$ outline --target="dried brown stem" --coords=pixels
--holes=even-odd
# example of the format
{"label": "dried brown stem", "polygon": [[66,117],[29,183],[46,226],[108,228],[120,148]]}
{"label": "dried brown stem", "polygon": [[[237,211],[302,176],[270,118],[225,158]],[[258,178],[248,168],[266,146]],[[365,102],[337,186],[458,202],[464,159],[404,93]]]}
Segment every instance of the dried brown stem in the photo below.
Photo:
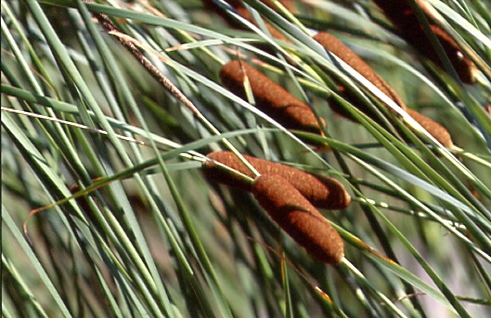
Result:
{"label": "dried brown stem", "polygon": [[[200,112],[186,96],[166,77],[155,67],[135,45],[132,41],[130,41],[126,38],[121,36],[117,36],[118,41],[134,56],[145,69],[173,95],[179,100],[187,107],[197,116],[201,116]],[[93,13],[94,16],[104,28],[109,32],[114,32],[121,33],[118,29],[110,19],[105,14],[97,13]],[[92,2],[87,0],[86,0],[86,2]]]}

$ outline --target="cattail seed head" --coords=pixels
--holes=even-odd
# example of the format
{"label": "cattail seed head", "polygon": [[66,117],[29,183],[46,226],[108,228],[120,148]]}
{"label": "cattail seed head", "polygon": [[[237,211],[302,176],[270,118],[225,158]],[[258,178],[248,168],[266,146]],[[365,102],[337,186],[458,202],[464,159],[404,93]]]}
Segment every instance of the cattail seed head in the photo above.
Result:
{"label": "cattail seed head", "polygon": [[[219,74],[221,80],[224,86],[237,95],[245,99],[246,95],[244,87],[245,76],[247,75],[257,108],[276,120],[287,128],[320,134],[323,133],[314,113],[307,105],[296,98],[280,86],[245,62],[234,60],[223,65]],[[321,124],[325,125],[323,120]]]}
{"label": "cattail seed head", "polygon": [[[446,147],[452,147],[453,145],[450,135],[446,129],[437,123],[417,112],[406,107],[402,100],[388,84],[382,79],[360,58],[352,51],[336,38],[326,32],[321,32],[313,37],[317,41],[324,47],[336,55],[370,81],[395,102],[432,135],[436,139]],[[342,93],[354,104],[358,105],[357,98],[348,92]],[[399,18],[412,14],[408,10],[404,11],[401,9]],[[405,7],[398,0],[391,9]],[[440,29],[435,28],[435,33],[448,37],[448,35],[442,33]],[[346,115],[341,109],[340,114],[346,116]],[[338,107],[333,109],[337,111]]]}
{"label": "cattail seed head", "polygon": [[339,264],[344,256],[344,248],[342,239],[336,231],[330,224],[300,192],[285,179],[277,175],[272,175],[264,174],[255,179],[252,192],[259,204],[265,209],[272,219],[300,245],[305,248],[308,253],[320,261],[329,264]]}
{"label": "cattail seed head", "polygon": [[[424,30],[410,4],[406,1],[374,0],[375,3],[381,8],[385,15],[394,25],[401,36],[424,56],[431,60],[436,64],[443,68],[443,63],[438,54],[434,49]],[[424,1],[417,0],[417,4],[425,14],[429,21],[431,29],[441,43],[446,54],[463,82],[471,84],[475,82],[477,69],[474,63],[468,58],[463,53],[457,44],[447,33],[433,22],[432,15]]]}
{"label": "cattail seed head", "polygon": [[390,98],[405,111],[406,107],[403,101],[390,85],[385,82],[377,73],[354,52],[335,37],[328,33],[324,32],[320,32],[312,37],[326,49],[330,51],[354,69],[368,80],[382,92]]}
{"label": "cattail seed head", "polygon": [[[292,167],[249,156],[244,155],[244,158],[261,174],[278,175],[285,179],[292,185],[316,207],[328,209],[345,209],[351,202],[351,197],[342,184],[336,179],[325,176],[321,176],[310,174]],[[203,164],[203,170],[206,176],[211,179],[224,184],[247,191],[251,191],[251,184],[245,182],[240,178],[221,167],[212,161],[205,161]],[[252,178],[256,177],[252,173],[240,160],[233,152],[223,151],[208,153],[207,157]]]}
{"label": "cattail seed head", "polygon": [[444,127],[425,116],[412,109],[407,109],[407,113],[427,131],[431,135],[444,146],[447,148],[453,148],[453,142],[451,137],[448,131]]}

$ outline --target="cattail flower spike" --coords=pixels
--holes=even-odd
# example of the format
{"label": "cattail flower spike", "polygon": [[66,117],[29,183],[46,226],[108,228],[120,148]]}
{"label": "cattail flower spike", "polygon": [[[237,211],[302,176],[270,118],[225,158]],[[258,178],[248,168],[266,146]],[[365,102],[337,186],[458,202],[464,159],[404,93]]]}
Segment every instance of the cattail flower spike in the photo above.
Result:
{"label": "cattail flower spike", "polygon": [[305,248],[308,253],[320,261],[329,264],[339,264],[344,257],[344,247],[342,239],[337,232],[330,224],[300,192],[291,184],[285,179],[277,175],[264,174],[257,178],[254,182],[252,190],[253,195],[258,202],[267,212],[272,219],[301,246]]}
{"label": "cattail flower spike", "polygon": [[[326,124],[321,120],[321,126],[318,119],[310,107],[292,95],[282,87],[274,82],[262,73],[243,61],[233,60],[223,65],[219,74],[221,81],[225,87],[243,99],[247,98],[246,90],[243,86],[250,86],[254,96],[255,106],[269,116],[288,129],[304,131],[320,134],[322,134],[322,127]],[[249,81],[249,85],[243,84],[247,80]]]}
{"label": "cattail flower spike", "polygon": [[[325,176],[318,176],[310,174],[292,167],[249,156],[243,155],[246,160],[262,175],[266,174],[279,175],[290,183],[317,207],[329,209],[345,209],[350,203],[352,199],[342,184],[336,179]],[[230,173],[229,169],[225,170],[215,164],[216,161],[253,179],[256,178],[233,153],[225,151],[219,151],[208,154],[207,157],[214,160],[207,161],[203,163],[203,171],[208,178],[227,185],[247,191],[251,191],[251,184],[246,182],[238,176]]]}

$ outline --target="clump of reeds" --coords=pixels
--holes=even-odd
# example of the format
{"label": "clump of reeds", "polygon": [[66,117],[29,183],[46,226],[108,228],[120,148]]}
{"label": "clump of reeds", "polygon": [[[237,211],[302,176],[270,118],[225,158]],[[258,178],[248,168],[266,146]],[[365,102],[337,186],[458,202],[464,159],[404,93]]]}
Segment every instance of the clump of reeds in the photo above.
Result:
{"label": "clump of reeds", "polygon": [[[407,1],[373,0],[382,10],[385,15],[393,24],[397,28],[397,32],[422,55],[426,57],[441,67],[444,65],[442,61],[425,32],[414,11]],[[416,2],[428,20],[431,29],[441,44],[447,56],[463,82],[471,84],[475,82],[475,77],[477,69],[474,63],[467,57],[464,54],[455,41],[440,27],[436,24],[427,4],[420,0]]]}
{"label": "clump of reeds", "polygon": [[[285,127],[290,129],[322,134],[322,130],[318,120],[314,113],[309,106],[301,101],[263,74],[243,61],[233,60],[223,65],[219,74],[222,84],[235,94],[246,100],[245,80],[247,75],[248,82],[253,94],[256,107],[277,121]],[[326,124],[321,119],[322,126]]]}
{"label": "clump of reeds", "polygon": [[[320,208],[329,209],[343,209],[349,206],[351,202],[351,198],[342,183],[335,179],[327,176],[314,175],[292,167],[249,156],[242,155],[260,174],[276,175],[280,176],[293,186],[315,206]],[[217,151],[207,155],[210,160],[203,162],[203,170],[206,176],[215,181],[237,188],[248,191],[252,191],[252,185],[235,173],[217,164],[217,162],[226,166],[251,178],[254,179],[254,175],[238,157],[234,153],[226,151]]]}
{"label": "clump of reeds", "polygon": [[253,195],[261,206],[265,209],[272,219],[300,245],[305,248],[308,253],[320,261],[329,264],[337,264],[341,262],[344,256],[344,248],[342,239],[337,232],[330,224],[300,192],[287,180],[281,176],[268,174],[263,174],[255,179],[252,190]]}

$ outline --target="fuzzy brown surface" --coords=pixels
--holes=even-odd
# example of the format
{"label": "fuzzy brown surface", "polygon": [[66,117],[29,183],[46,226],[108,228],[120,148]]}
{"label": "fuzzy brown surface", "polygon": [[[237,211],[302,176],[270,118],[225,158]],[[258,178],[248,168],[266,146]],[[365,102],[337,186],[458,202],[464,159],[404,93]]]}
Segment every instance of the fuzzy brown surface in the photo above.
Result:
{"label": "fuzzy brown surface", "polygon": [[451,137],[448,131],[444,127],[425,116],[412,109],[408,109],[407,112],[410,116],[424,128],[426,129],[429,134],[430,134],[444,146],[450,148],[454,145]]}
{"label": "fuzzy brown surface", "polygon": [[[261,159],[244,155],[244,157],[260,174],[277,175],[282,177],[295,187],[299,191],[316,207],[328,209],[345,209],[351,202],[351,198],[341,182],[333,178],[310,174],[295,168]],[[206,161],[203,165],[203,171],[206,176],[211,179],[218,182],[247,191],[251,191],[251,185],[245,182],[234,174],[232,174],[216,164],[210,161]],[[218,151],[207,154],[207,157],[223,164],[252,178],[255,177],[249,169],[232,152],[224,151]]]}
{"label": "fuzzy brown surface", "polygon": [[[385,15],[394,25],[401,36],[424,56],[431,60],[436,64],[443,68],[443,64],[438,54],[434,49],[423,28],[411,7],[407,1],[373,0],[381,8]],[[422,9],[429,21],[431,29],[435,34],[442,45],[449,59],[456,70],[460,78],[463,82],[471,84],[475,82],[475,74],[477,69],[474,63],[464,55],[454,40],[444,31],[432,21],[432,16],[423,6]]]}
{"label": "fuzzy brown surface", "polygon": [[320,32],[312,37],[326,49],[330,51],[349,65],[368,80],[381,91],[390,98],[403,109],[405,110],[406,108],[405,104],[396,92],[367,64],[354,52],[335,37],[328,33],[324,32]]}
{"label": "fuzzy brown surface", "polygon": [[273,220],[300,245],[306,249],[308,253],[320,261],[329,264],[338,264],[344,256],[344,248],[342,239],[336,231],[330,224],[300,192],[285,179],[279,176],[264,174],[257,178],[254,183],[253,194],[257,201],[268,213]]}
{"label": "fuzzy brown surface", "polygon": [[277,121],[285,127],[291,129],[321,134],[323,133],[313,112],[307,105],[296,98],[287,91],[251,66],[242,61],[234,60],[223,65],[219,73],[221,81],[230,91],[244,99],[246,99],[244,84],[246,73],[256,103],[256,107]]}

